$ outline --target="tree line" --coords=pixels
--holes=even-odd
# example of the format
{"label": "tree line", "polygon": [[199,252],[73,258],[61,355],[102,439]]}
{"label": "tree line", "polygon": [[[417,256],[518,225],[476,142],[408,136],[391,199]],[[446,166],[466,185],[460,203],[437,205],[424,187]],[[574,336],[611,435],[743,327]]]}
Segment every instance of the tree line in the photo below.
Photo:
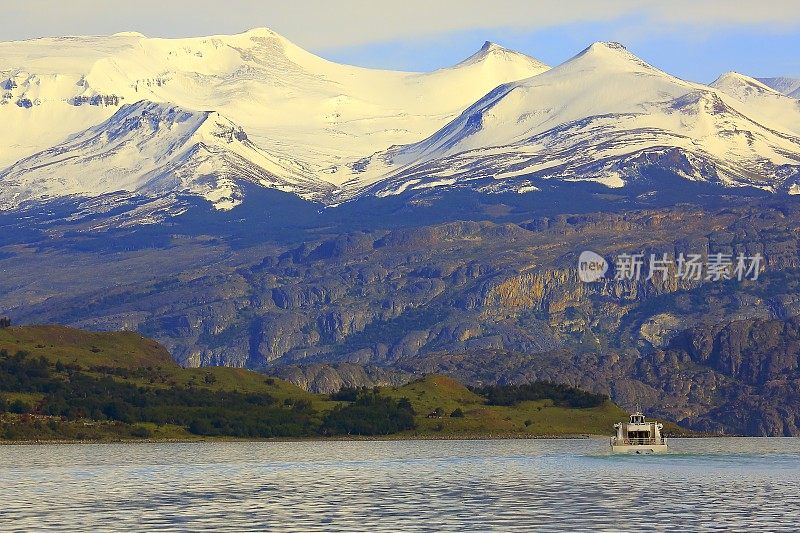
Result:
{"label": "tree line", "polygon": [[489,405],[512,406],[524,401],[532,401],[551,400],[555,406],[570,408],[588,408],[600,406],[610,398],[606,395],[589,392],[567,385],[545,381],[539,381],[530,383],[515,385],[492,385],[472,389],[478,394],[485,397]]}

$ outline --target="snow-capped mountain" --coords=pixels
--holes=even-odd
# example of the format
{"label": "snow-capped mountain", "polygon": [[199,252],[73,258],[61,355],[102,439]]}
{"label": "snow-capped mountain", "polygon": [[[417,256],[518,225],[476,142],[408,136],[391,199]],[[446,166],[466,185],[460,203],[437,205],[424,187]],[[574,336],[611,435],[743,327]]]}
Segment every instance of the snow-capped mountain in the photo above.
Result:
{"label": "snow-capped mountain", "polygon": [[160,196],[172,193],[187,193],[203,197],[219,209],[231,208],[242,201],[240,184],[245,181],[266,187],[294,193],[309,200],[324,197],[331,187],[305,176],[296,169],[259,149],[249,139],[243,128],[216,112],[195,112],[164,104],[144,101],[123,106],[107,120],[70,137],[64,142],[20,161],[0,173],[0,206],[11,207],[26,201],[73,195],[97,195],[122,191],[133,192],[146,196]]}
{"label": "snow-capped mountain", "polygon": [[366,195],[380,196],[453,187],[484,191],[536,191],[539,180],[592,181],[619,188],[655,169],[690,180],[800,193],[800,102],[782,94],[794,86],[786,80],[770,84],[735,73],[725,74],[710,86],[684,81],[651,66],[617,43],[597,43],[553,69],[533,58],[489,42],[462,63],[428,73],[382,71],[333,63],[307,52],[270,30],[258,29],[237,35],[179,39],[152,39],[133,32],[106,37],[69,37],[0,43],[0,122],[6,126],[0,140],[0,205],[9,209],[26,202],[66,196],[93,197],[119,190],[159,199],[177,192],[200,196],[222,210],[243,202],[243,183],[281,190],[331,205]]}
{"label": "snow-capped mountain", "polygon": [[800,99],[800,78],[780,77],[773,77],[769,78],[758,78],[758,81],[783,94],[796,99]]}
{"label": "snow-capped mountain", "polygon": [[110,117],[123,105],[145,100],[176,105],[186,110],[216,110],[245,129],[253,143],[279,158],[289,159],[308,176],[330,183],[346,179],[346,173],[337,173],[343,165],[395,144],[414,142],[434,132],[478,98],[501,83],[529,77],[549,68],[533,58],[488,43],[469,59],[453,67],[425,73],[383,71],[338,64],[317,57],[268,29],[256,29],[238,35],[180,39],[154,39],[129,33],[105,37],[62,37],[0,44],[0,122],[12,125],[0,140],[0,169],[61,142],[69,135],[95,125]]}
{"label": "snow-capped mountain", "polygon": [[391,149],[375,156],[364,167],[362,182],[370,193],[380,196],[440,186],[471,186],[488,191],[505,190],[527,191],[536,186],[529,178],[596,181],[611,187],[620,187],[640,176],[646,168],[660,168],[691,180],[715,182],[731,186],[749,185],[770,190],[788,189],[800,174],[800,141],[797,103],[754,80],[730,76],[719,79],[716,88],[680,80],[642,61],[617,43],[595,43],[572,59],[538,76],[502,85],[471,106],[452,122],[422,142]]}

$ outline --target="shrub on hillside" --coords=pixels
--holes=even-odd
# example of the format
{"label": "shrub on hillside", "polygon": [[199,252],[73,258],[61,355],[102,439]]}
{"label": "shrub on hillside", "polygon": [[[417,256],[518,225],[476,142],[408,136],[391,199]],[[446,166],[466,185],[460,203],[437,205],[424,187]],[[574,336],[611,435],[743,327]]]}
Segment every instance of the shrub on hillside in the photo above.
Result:
{"label": "shrub on hillside", "polygon": [[561,407],[576,408],[584,408],[597,407],[607,400],[609,396],[589,392],[566,385],[543,381],[519,385],[493,385],[477,389],[476,392],[485,397],[490,405],[512,406],[524,401],[552,400],[554,405]]}
{"label": "shrub on hillside", "polygon": [[379,395],[372,391],[361,391],[351,405],[337,407],[326,415],[320,428],[320,433],[324,435],[385,435],[415,428],[414,413],[409,401],[405,398],[397,400]]}

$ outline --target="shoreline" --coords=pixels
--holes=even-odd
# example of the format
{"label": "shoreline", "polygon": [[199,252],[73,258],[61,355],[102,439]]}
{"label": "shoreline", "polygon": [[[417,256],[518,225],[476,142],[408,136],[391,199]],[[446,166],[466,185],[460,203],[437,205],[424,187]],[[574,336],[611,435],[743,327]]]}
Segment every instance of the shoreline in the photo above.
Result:
{"label": "shoreline", "polygon": [[[39,445],[82,444],[182,444],[205,443],[252,443],[321,442],[363,442],[376,441],[380,442],[403,441],[430,441],[521,440],[608,440],[611,436],[592,434],[538,435],[512,434],[479,434],[475,435],[397,435],[363,436],[309,437],[241,438],[158,439],[81,440],[74,439],[56,440],[24,440],[16,441],[0,440],[0,446]],[[684,435],[665,438],[695,439],[704,438],[726,438],[747,437],[742,435]],[[754,438],[793,438],[791,437],[750,437]]]}
{"label": "shoreline", "polygon": [[479,435],[453,435],[449,436],[435,435],[412,435],[394,436],[390,435],[366,436],[304,437],[246,438],[224,438],[172,439],[129,439],[107,440],[79,440],[75,439],[55,440],[24,440],[16,441],[0,440],[0,446],[32,445],[73,444],[158,444],[162,443],[173,444],[208,443],[265,442],[349,442],[372,441],[437,441],[496,440],[569,440],[608,439],[608,436],[587,434],[547,435],[486,434],[485,434]]}

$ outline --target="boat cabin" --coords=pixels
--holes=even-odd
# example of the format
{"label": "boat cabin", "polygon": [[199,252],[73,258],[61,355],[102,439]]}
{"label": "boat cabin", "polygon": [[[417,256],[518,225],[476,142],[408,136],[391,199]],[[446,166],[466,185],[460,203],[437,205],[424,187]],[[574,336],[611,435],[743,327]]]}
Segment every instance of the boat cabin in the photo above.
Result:
{"label": "boat cabin", "polygon": [[653,421],[646,421],[645,416],[640,412],[631,414],[627,423],[618,423],[614,425],[617,434],[611,439],[612,450],[617,451],[636,451],[637,448],[647,448],[653,451],[662,447],[666,450],[666,442],[661,433],[663,425]]}

